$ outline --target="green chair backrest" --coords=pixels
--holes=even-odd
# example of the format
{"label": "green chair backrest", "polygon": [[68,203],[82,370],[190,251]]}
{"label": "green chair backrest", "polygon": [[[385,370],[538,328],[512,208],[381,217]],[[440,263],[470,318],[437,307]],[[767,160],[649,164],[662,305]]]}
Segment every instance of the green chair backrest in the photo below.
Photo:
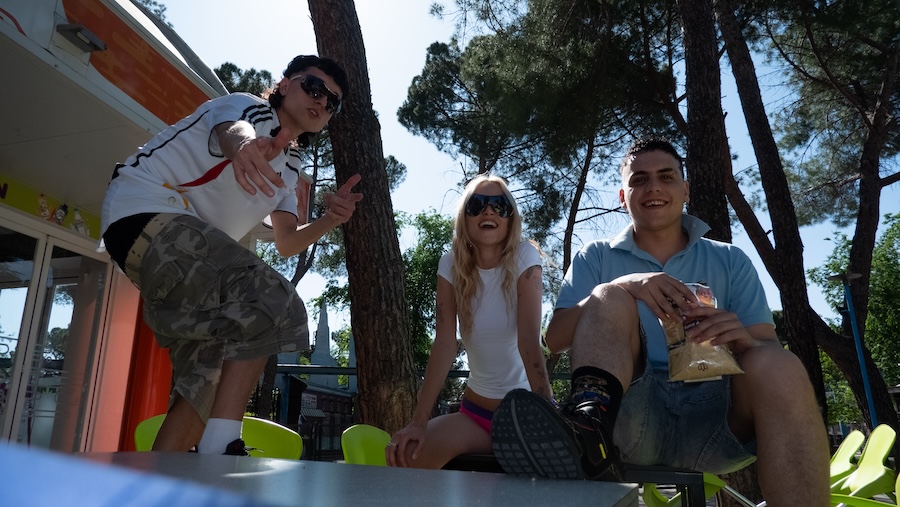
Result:
{"label": "green chair backrest", "polygon": [[297,460],[302,455],[303,444],[301,436],[296,432],[275,422],[255,417],[245,416],[243,420],[242,431],[242,437],[247,447],[251,448],[249,452],[250,456],[257,457],[292,459]]}
{"label": "green chair backrest", "polygon": [[896,432],[889,425],[881,424],[872,431],[866,442],[855,471],[836,483],[837,487],[832,486],[832,492],[870,498],[878,494],[886,493],[893,499],[896,478],[897,474],[891,469],[883,466],[891,451],[896,438]]}
{"label": "green chair backrest", "polygon": [[386,466],[385,449],[391,437],[387,432],[377,427],[365,424],[357,424],[348,428],[342,433],[341,442],[345,462],[351,464]]}
{"label": "green chair backrest", "polygon": [[[242,438],[249,449],[249,455],[255,457],[281,458],[288,459],[299,459],[302,453],[303,444],[300,435],[290,429],[272,421],[249,416],[244,416],[242,426]],[[160,414],[140,422],[137,426],[135,432],[135,446],[138,451],[150,451],[157,434],[167,414]]]}
{"label": "green chair backrest", "polygon": [[160,414],[141,421],[136,427],[134,435],[135,443],[135,447],[137,451],[151,451],[157,434],[167,414]]}
{"label": "green chair backrest", "polygon": [[836,481],[852,473],[856,468],[854,461],[855,455],[862,446],[865,440],[865,436],[860,430],[852,430],[844,439],[832,457],[830,463],[830,480],[832,484]]}

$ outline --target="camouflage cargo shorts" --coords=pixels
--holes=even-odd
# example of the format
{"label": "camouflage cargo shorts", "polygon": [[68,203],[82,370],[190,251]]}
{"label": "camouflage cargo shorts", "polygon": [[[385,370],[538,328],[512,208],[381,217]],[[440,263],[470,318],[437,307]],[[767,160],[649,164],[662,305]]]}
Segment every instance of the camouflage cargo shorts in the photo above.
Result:
{"label": "camouflage cargo shorts", "polygon": [[208,418],[220,377],[223,360],[246,360],[310,348],[306,309],[293,285],[253,253],[216,228],[189,215],[159,215],[156,220],[158,231],[152,238],[142,235],[150,242],[140,261],[139,285],[144,303],[144,319],[155,334],[160,347],[168,348],[173,367],[172,395],[179,394],[195,408],[205,422]]}

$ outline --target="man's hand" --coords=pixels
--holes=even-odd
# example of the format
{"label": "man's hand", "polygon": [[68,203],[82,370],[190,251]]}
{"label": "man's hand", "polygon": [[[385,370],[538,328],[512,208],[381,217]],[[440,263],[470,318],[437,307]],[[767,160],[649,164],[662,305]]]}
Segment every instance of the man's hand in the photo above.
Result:
{"label": "man's hand", "polygon": [[274,138],[270,137],[256,137],[252,126],[245,122],[236,122],[218,131],[220,136],[220,145],[223,149],[225,156],[231,159],[236,181],[241,187],[251,195],[255,195],[257,187],[270,198],[275,194],[269,183],[281,188],[285,185],[284,181],[271,166],[269,162],[280,154],[293,139],[286,129],[281,129]]}
{"label": "man's hand", "polygon": [[355,204],[363,199],[363,194],[351,192],[352,187],[356,185],[361,179],[360,174],[355,174],[348,179],[335,193],[325,193],[324,198],[326,209],[323,218],[329,219],[337,224],[342,224],[347,222],[352,216],[355,210]]}
{"label": "man's hand", "polygon": [[727,345],[736,354],[740,354],[753,347],[772,343],[777,344],[778,340],[771,325],[765,325],[751,326],[750,330],[742,324],[735,313],[712,307],[697,305],[692,305],[683,312],[685,322],[698,321],[686,331],[686,338],[696,343],[707,342],[711,345]]}
{"label": "man's hand", "polygon": [[678,318],[677,311],[683,311],[689,308],[691,304],[697,303],[697,299],[691,290],[680,281],[665,273],[656,272],[652,273],[635,273],[616,278],[612,283],[628,291],[636,300],[643,301],[656,316],[661,319],[667,319]]}

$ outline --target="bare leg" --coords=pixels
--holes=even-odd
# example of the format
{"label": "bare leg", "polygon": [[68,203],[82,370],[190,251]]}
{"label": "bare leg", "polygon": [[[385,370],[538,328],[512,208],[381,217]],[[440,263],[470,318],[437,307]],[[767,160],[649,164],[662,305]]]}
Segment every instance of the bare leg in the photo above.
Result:
{"label": "bare leg", "polygon": [[211,408],[210,417],[237,420],[242,420],[245,413],[247,404],[256,385],[265,368],[268,358],[263,357],[247,360],[232,360],[223,362],[222,371],[215,399]]}
{"label": "bare leg", "polygon": [[152,447],[153,451],[186,451],[199,442],[205,426],[199,415],[189,403],[182,397],[176,394],[176,398],[165,419],[159,431]]}
{"label": "bare leg", "polygon": [[491,436],[466,415],[459,413],[455,413],[437,417],[429,421],[426,431],[426,441],[416,460],[411,459],[414,446],[408,446],[407,463],[416,468],[439,469],[452,459],[462,454],[477,453],[491,453]]}
{"label": "bare leg", "polygon": [[640,373],[644,365],[638,363],[640,358],[639,319],[636,301],[626,290],[612,284],[600,284],[592,291],[591,296],[582,302],[582,313],[575,330],[571,355],[573,371],[581,366],[594,366],[615,375],[626,391],[636,371]]}
{"label": "bare leg", "polygon": [[807,373],[799,359],[792,353],[779,347],[764,346],[751,349],[741,356],[740,363],[746,374],[732,377],[732,407],[729,417],[730,428],[738,438],[746,439],[755,434],[758,448],[758,466],[760,486],[769,507],[794,506],[798,505],[829,506],[829,453],[826,432]]}
{"label": "bare leg", "polygon": [[[262,357],[249,360],[235,361],[224,361],[215,400],[211,409],[210,417],[242,421],[248,400],[264,369],[268,358]],[[164,451],[186,451],[199,442],[206,424],[193,407],[182,397],[176,394],[176,399],[169,411],[154,443],[153,450]]]}

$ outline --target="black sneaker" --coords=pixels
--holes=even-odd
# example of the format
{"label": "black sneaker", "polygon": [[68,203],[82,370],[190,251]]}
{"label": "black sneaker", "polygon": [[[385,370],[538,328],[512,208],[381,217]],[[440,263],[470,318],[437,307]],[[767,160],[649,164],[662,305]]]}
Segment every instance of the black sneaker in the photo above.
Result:
{"label": "black sneaker", "polygon": [[225,451],[222,455],[245,456],[249,456],[249,452],[250,448],[245,447],[245,442],[241,439],[236,439],[227,445]]}
{"label": "black sneaker", "polygon": [[571,403],[564,408],[562,416],[553,405],[542,396],[523,389],[516,389],[507,394],[494,414],[492,422],[492,446],[494,454],[505,471],[514,475],[563,479],[585,479],[622,482],[622,467],[608,431],[599,420],[600,409],[596,402],[588,401],[575,406]]}

